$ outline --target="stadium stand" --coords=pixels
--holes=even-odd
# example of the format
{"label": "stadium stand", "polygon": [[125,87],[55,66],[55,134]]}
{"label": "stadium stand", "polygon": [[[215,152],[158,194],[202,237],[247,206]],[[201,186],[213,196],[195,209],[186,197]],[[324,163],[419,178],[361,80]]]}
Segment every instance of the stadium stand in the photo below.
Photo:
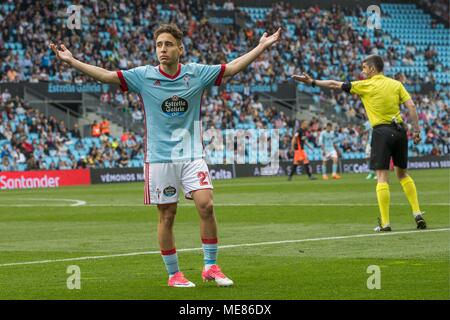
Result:
{"label": "stadium stand", "polygon": [[[287,82],[292,73],[311,72],[313,76],[346,80],[360,79],[360,64],[363,56],[374,53],[382,55],[386,63],[386,74],[393,77],[402,73],[417,105],[421,124],[423,142],[415,147],[410,141],[409,155],[446,154],[450,153],[449,116],[450,93],[444,89],[450,82],[450,49],[449,30],[416,4],[382,4],[381,8],[386,15],[382,20],[383,28],[369,34],[366,26],[367,14],[361,7],[345,8],[334,6],[328,11],[315,6],[307,9],[294,9],[289,4],[277,3],[272,8],[246,7],[235,8],[228,2],[225,9],[238,10],[246,22],[243,29],[230,28],[220,31],[209,23],[206,14],[207,10],[224,9],[215,5],[191,5],[183,0],[176,5],[163,6],[153,1],[131,1],[127,4],[99,1],[86,8],[82,35],[60,27],[64,24],[64,12],[70,1],[58,0],[45,3],[16,1],[0,4],[0,82],[27,81],[31,82],[54,81],[81,83],[90,79],[56,61],[48,46],[49,40],[65,43],[80,60],[112,70],[126,69],[145,64],[157,65],[152,33],[158,22],[175,22],[186,32],[183,42],[187,53],[183,61],[214,64],[230,61],[251,48],[264,31],[270,32],[280,26],[285,28],[283,39],[279,45],[262,56],[244,72],[229,80],[230,84],[246,84],[243,94],[214,88],[205,98],[202,105],[204,128],[229,129],[279,129],[281,158],[285,160],[289,159],[290,140],[297,121],[273,106],[263,107],[258,96],[251,91],[252,86]],[[141,167],[143,159],[143,138],[136,133],[126,132],[119,138],[102,134],[98,137],[83,137],[77,128],[66,128],[65,124],[43,114],[19,98],[3,90],[0,100],[0,170],[61,169],[88,167],[102,168],[123,167]],[[317,102],[324,101],[332,106],[337,136],[343,159],[361,159],[366,157],[364,150],[368,139],[363,124],[365,117],[361,102],[350,95],[336,92],[322,92],[313,97]],[[134,124],[142,124],[143,116],[137,96],[117,91],[113,93],[106,92],[100,97],[103,108],[124,108],[130,113]],[[330,119],[321,113],[310,120],[309,140],[316,148],[306,151],[311,160],[321,160],[322,155],[317,142],[321,130]],[[435,91],[425,94],[416,89],[423,81],[435,85]],[[425,1],[430,10],[442,11],[444,7]],[[300,84],[298,90],[305,91]]]}

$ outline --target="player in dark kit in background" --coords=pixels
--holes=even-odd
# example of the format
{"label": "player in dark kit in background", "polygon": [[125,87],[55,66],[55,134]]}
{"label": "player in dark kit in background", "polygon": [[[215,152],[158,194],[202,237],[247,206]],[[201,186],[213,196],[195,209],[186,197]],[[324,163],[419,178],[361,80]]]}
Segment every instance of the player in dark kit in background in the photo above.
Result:
{"label": "player in dark kit in background", "polygon": [[314,148],[307,142],[306,132],[309,123],[305,120],[301,122],[300,127],[295,134],[292,140],[291,150],[294,154],[294,158],[293,163],[290,174],[287,180],[291,181],[292,177],[295,173],[298,165],[303,164],[304,171],[308,176],[310,180],[317,180],[311,173],[311,169],[309,165],[309,160],[304,149],[305,145],[312,149]]}

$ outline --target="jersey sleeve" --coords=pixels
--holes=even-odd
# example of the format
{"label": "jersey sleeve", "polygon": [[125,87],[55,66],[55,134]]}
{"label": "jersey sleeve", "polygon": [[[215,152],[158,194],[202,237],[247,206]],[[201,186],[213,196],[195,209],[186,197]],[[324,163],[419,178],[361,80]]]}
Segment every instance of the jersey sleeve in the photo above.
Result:
{"label": "jersey sleeve", "polygon": [[122,70],[117,71],[118,76],[120,80],[120,86],[122,91],[127,91],[131,92],[140,93],[142,86],[146,68],[145,65],[141,67],[137,67],[132,69],[121,71]]}
{"label": "jersey sleeve", "polygon": [[402,104],[407,101],[411,99],[411,97],[408,92],[404,87],[403,84],[400,83],[399,92],[399,98],[400,104]]}
{"label": "jersey sleeve", "polygon": [[218,86],[221,84],[224,72],[225,72],[226,66],[225,64],[217,65],[209,65],[195,64],[195,66],[197,70],[198,76],[200,77],[201,81],[205,87],[209,87],[213,85]]}
{"label": "jersey sleeve", "polygon": [[348,81],[346,81],[342,84],[341,89],[344,91],[348,93],[350,93],[352,85],[352,83]]}
{"label": "jersey sleeve", "polygon": [[360,96],[364,95],[366,86],[365,84],[365,80],[360,80],[358,81],[352,81],[351,84],[350,93],[352,94],[356,94]]}

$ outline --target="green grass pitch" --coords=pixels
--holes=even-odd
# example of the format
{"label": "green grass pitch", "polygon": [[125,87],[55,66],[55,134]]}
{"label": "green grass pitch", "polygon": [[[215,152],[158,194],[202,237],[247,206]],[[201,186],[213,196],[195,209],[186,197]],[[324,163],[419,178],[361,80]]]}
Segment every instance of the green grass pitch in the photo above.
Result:
{"label": "green grass pitch", "polygon": [[[419,199],[429,227],[427,231],[417,231],[406,199],[397,180],[391,174],[391,222],[394,232],[379,235],[373,232],[378,216],[374,181],[368,181],[360,174],[346,175],[339,181],[309,181],[302,175],[289,182],[283,177],[265,177],[215,181],[215,210],[219,225],[219,263],[226,274],[236,282],[232,288],[217,288],[214,283],[202,283],[201,278],[202,256],[197,213],[192,203],[185,200],[180,201],[175,227],[176,240],[181,269],[198,287],[189,289],[167,288],[167,277],[158,249],[156,233],[157,216],[156,207],[143,207],[143,183],[104,185],[41,190],[0,191],[0,299],[284,299],[449,299],[449,170],[421,170],[411,172],[419,192]],[[77,265],[81,271],[81,290],[68,290],[67,285],[67,267]],[[372,265],[380,267],[381,289],[369,290],[367,268]]]}

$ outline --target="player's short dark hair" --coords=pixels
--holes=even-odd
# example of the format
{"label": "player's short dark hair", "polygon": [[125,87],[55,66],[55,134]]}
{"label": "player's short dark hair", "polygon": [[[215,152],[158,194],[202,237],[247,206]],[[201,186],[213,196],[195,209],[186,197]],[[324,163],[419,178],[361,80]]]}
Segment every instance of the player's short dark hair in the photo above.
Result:
{"label": "player's short dark hair", "polygon": [[168,33],[172,35],[177,41],[178,44],[181,44],[181,41],[183,37],[183,32],[174,24],[162,24],[156,29],[154,33],[154,37],[155,41],[159,36],[160,35],[164,33]]}
{"label": "player's short dark hair", "polygon": [[326,126],[329,127],[327,126],[332,126],[332,123],[328,122]]}
{"label": "player's short dark hair", "polygon": [[382,72],[384,68],[384,63],[382,57],[378,55],[370,55],[363,60],[363,63],[365,63],[369,66],[371,67],[371,66],[375,67],[375,68],[378,72]]}

